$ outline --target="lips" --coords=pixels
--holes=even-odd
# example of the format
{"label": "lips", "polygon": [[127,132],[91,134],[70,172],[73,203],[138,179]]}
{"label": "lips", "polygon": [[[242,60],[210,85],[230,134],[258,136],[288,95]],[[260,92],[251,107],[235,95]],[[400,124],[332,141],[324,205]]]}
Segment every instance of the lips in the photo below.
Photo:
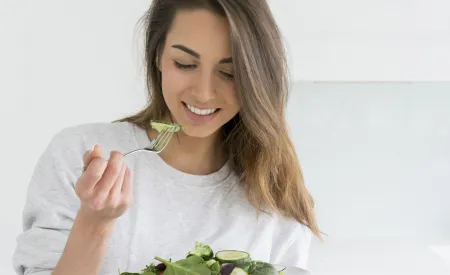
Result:
{"label": "lips", "polygon": [[202,116],[207,116],[212,114],[216,112],[221,109],[215,108],[201,108],[185,103],[184,104],[188,110],[197,115]]}
{"label": "lips", "polygon": [[208,122],[211,121],[220,113],[221,109],[219,108],[200,108],[183,102],[183,106],[185,111],[186,117],[190,122],[193,125],[200,125]]}

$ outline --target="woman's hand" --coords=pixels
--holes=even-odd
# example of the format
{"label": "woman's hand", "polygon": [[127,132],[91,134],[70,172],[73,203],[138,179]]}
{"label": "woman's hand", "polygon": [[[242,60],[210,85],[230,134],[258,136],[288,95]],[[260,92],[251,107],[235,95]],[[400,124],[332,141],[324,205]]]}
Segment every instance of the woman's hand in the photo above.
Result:
{"label": "woman's hand", "polygon": [[125,165],[123,154],[115,151],[111,152],[109,160],[101,159],[102,151],[99,145],[95,145],[93,149],[85,153],[84,158],[84,171],[78,180],[75,187],[76,193],[81,201],[81,205],[79,213],[93,221],[98,222],[108,222],[113,221],[119,217],[126,211],[132,200],[132,174],[129,168]]}

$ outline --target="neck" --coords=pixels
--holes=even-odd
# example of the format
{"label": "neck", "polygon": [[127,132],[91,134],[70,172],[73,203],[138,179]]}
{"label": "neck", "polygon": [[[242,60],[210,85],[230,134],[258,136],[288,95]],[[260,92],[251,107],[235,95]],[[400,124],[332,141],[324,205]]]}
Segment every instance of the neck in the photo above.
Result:
{"label": "neck", "polygon": [[[217,171],[226,163],[226,157],[221,145],[220,134],[216,133],[210,136],[204,138],[190,137],[180,131],[171,138],[171,140],[167,146],[159,155],[166,163],[176,169],[185,173],[196,175],[207,175]],[[150,139],[156,138],[157,134],[153,129],[149,129],[147,132]]]}

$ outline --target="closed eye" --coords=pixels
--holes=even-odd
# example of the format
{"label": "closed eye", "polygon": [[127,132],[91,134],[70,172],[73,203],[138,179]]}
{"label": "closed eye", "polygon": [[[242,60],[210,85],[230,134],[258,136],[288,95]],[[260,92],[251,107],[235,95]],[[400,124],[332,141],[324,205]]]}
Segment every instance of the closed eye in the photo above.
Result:
{"label": "closed eye", "polygon": [[[178,68],[184,70],[192,70],[198,67],[197,66],[196,64],[183,64],[176,61],[174,61],[174,65]],[[220,72],[220,73],[224,78],[228,80],[232,80],[234,79],[234,75],[221,71]]]}
{"label": "closed eye", "polygon": [[174,61],[175,66],[180,69],[185,70],[191,70],[196,68],[198,66],[194,64],[182,64],[176,61]]}
{"label": "closed eye", "polygon": [[234,76],[234,75],[221,71],[220,73],[221,73],[223,77],[224,77],[228,80],[233,80]]}

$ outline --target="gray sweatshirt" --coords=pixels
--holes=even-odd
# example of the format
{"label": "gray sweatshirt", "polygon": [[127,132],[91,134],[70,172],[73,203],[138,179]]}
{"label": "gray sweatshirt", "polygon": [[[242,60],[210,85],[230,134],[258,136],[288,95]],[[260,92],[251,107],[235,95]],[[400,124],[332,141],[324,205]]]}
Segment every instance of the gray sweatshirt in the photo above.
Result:
{"label": "gray sweatshirt", "polygon": [[[176,259],[184,258],[197,241],[208,244],[216,251],[227,249],[242,250],[249,252],[254,259],[282,265],[294,266],[306,269],[312,233],[306,227],[293,220],[263,213],[257,216],[255,208],[248,203],[237,177],[227,165],[215,173],[203,176],[186,174],[171,167],[156,154],[143,152],[129,155],[125,159],[134,176],[134,201],[125,214],[119,218],[109,242],[106,254],[103,260],[100,275],[115,274],[119,271],[138,272],[153,261],[154,256]],[[17,239],[17,245],[13,258],[13,264],[17,274],[50,275],[61,255],[80,205],[74,186],[81,172],[83,154],[96,143],[103,147],[104,158],[108,158],[110,151],[115,150],[125,152],[148,145],[149,140],[145,131],[132,124],[125,123],[102,123],[88,124],[67,128],[56,134],[40,158],[30,181],[23,213],[23,232]]]}

